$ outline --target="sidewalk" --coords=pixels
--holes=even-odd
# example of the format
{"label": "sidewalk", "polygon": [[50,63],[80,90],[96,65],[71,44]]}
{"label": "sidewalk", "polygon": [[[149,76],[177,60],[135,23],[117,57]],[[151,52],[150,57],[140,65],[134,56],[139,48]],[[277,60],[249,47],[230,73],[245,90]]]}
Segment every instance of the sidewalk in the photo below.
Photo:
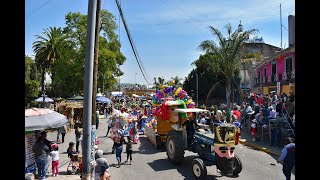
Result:
{"label": "sidewalk", "polygon": [[281,153],[281,151],[283,147],[271,146],[270,146],[269,142],[269,138],[266,138],[262,141],[252,141],[251,135],[246,131],[242,131],[241,133],[241,137],[239,141],[242,144],[251,147],[251,148],[259,150],[275,156],[280,157]]}
{"label": "sidewalk", "polygon": [[[60,156],[59,159],[59,177],[50,177],[52,176],[47,177],[47,180],[58,180],[56,179],[63,180],[81,180],[80,175],[81,174],[73,175],[67,175],[66,170],[67,172],[67,167],[70,160],[67,156],[67,152],[66,152],[69,146],[69,142],[76,142],[76,138],[75,136],[74,129],[73,129],[65,135],[65,139],[64,143],[57,143],[59,147]],[[106,120],[104,115],[100,115],[100,123],[99,128],[100,129],[96,131],[97,138],[98,137],[102,134],[104,134],[106,130],[104,126],[105,126],[105,122]],[[56,130],[55,132],[48,132],[47,137],[50,141],[56,142],[57,134]],[[50,176],[52,171],[51,167],[51,161],[48,169]],[[80,143],[79,147],[80,151],[82,150],[81,143]],[[62,137],[60,134],[60,141]]]}

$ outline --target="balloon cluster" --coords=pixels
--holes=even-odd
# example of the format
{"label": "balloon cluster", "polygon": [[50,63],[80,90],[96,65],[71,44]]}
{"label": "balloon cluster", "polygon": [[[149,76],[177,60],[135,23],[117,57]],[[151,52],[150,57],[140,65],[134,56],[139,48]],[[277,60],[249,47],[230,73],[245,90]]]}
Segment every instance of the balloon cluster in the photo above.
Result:
{"label": "balloon cluster", "polygon": [[149,126],[153,128],[157,128],[157,120],[156,119],[152,119],[149,123]]}
{"label": "balloon cluster", "polygon": [[168,85],[163,85],[158,88],[160,89],[157,89],[155,94],[153,96],[153,100],[152,104],[154,108],[153,107],[152,114],[155,115],[159,115],[161,111],[161,105],[162,101],[161,100],[166,98],[169,96],[173,96],[174,98],[174,100],[182,100],[186,103],[186,107],[188,108],[192,108],[196,105],[195,104],[189,96],[188,97],[187,91],[184,90],[180,87],[176,89],[174,85],[175,81],[170,81],[172,82],[168,82]]}

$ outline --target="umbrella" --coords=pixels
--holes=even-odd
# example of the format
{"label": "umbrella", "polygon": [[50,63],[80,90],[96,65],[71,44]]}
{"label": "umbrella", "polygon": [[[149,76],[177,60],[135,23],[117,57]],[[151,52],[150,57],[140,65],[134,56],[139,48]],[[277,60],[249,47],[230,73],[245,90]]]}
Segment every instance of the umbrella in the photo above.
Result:
{"label": "umbrella", "polygon": [[25,131],[41,130],[51,128],[56,128],[67,124],[68,120],[66,116],[57,112],[44,108],[32,108],[30,109],[25,109]]}
{"label": "umbrella", "polygon": [[73,97],[67,99],[69,100],[84,100],[84,97],[80,96],[75,96]]}
{"label": "umbrella", "polygon": [[[39,103],[40,102],[50,102],[48,103],[54,102],[54,100],[46,96],[42,96],[38,98],[34,101],[37,102]],[[44,97],[44,101],[43,99]]]}
{"label": "umbrella", "polygon": [[101,102],[106,103],[112,102],[110,99],[103,96],[100,96],[96,98],[96,100]]}

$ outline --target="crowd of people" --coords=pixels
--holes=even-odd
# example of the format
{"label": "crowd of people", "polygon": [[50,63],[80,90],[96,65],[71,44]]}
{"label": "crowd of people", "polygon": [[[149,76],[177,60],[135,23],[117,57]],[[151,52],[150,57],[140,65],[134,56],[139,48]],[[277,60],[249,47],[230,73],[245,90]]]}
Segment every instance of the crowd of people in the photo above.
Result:
{"label": "crowd of people", "polygon": [[[233,123],[236,127],[236,144],[238,144],[242,128],[246,118],[251,121],[250,132],[252,136],[252,141],[256,141],[257,128],[260,124],[264,127],[268,126],[268,121],[279,116],[288,116],[290,126],[294,127],[295,122],[294,113],[294,95],[291,90],[289,96],[283,93],[276,95],[275,91],[270,94],[264,94],[251,93],[248,98],[248,102],[244,102],[240,105],[232,104],[232,111],[228,112],[224,107],[216,108],[213,110],[196,114],[189,113],[187,120],[182,125],[186,127],[189,146],[192,142],[192,137],[199,124],[204,124],[208,125],[213,133],[214,124],[229,123]],[[118,163],[116,167],[120,167],[122,160],[121,156],[124,144],[127,153],[127,157],[125,163],[131,164],[133,159],[132,146],[139,142],[139,130],[141,130],[146,122],[145,119],[156,119],[152,114],[152,106],[148,101],[142,100],[138,100],[134,98],[114,98],[112,104],[97,104],[97,114],[102,114],[108,117],[106,124],[107,126],[106,136],[111,138],[114,143],[111,151],[115,156]],[[46,132],[42,131],[34,146],[34,150],[38,172],[39,179],[45,179],[49,161],[52,161],[52,176],[59,176],[59,149],[57,144],[49,141],[46,137]],[[96,160],[95,175],[96,179],[110,179],[109,166],[108,161],[103,156],[103,151],[96,147]],[[80,153],[79,146],[82,139],[82,131],[78,122],[75,125],[75,142],[70,142],[67,151],[69,158],[74,158]],[[66,126],[61,126],[57,132],[57,143],[64,143],[64,138],[67,131]],[[279,158],[279,162],[283,163],[284,157]],[[97,130],[99,126],[99,117],[97,117],[98,125],[96,126]],[[289,166],[290,172],[292,168]],[[75,150],[73,145],[76,145]],[[60,134],[62,138],[60,141]]]}

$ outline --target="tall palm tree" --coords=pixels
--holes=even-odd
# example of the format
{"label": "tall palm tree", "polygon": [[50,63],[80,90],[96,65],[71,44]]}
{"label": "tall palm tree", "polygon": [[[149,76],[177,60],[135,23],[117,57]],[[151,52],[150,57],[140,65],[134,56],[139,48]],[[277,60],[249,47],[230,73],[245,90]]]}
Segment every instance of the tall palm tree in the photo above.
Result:
{"label": "tall palm tree", "polygon": [[33,44],[33,50],[35,54],[35,59],[37,67],[42,71],[41,88],[41,92],[43,96],[44,92],[44,86],[45,74],[51,67],[53,63],[59,56],[59,45],[61,45],[62,36],[63,34],[61,28],[52,27],[44,29],[44,33],[43,31],[44,36],[37,35],[35,36],[37,40]]}
{"label": "tall palm tree", "polygon": [[181,84],[180,80],[181,81],[184,79],[177,77],[179,76],[174,76],[176,77],[171,77],[171,80],[175,81],[174,82],[174,86],[180,86]]}
{"label": "tall palm tree", "polygon": [[211,66],[216,72],[221,71],[225,75],[226,85],[226,93],[227,107],[230,111],[231,83],[236,71],[240,68],[241,64],[240,48],[243,42],[248,39],[250,35],[258,31],[257,29],[253,29],[246,31],[242,32],[242,30],[238,29],[232,32],[232,28],[230,24],[228,24],[224,27],[226,28],[228,37],[224,37],[221,32],[217,29],[209,25],[210,30],[214,36],[218,39],[217,43],[212,40],[205,40],[199,45],[199,49],[203,51],[207,54],[213,54],[216,56],[212,56]]}
{"label": "tall palm tree", "polygon": [[155,76],[154,78],[154,82],[155,80],[154,84],[156,88],[164,84],[165,83],[165,79],[161,77],[156,78]]}

